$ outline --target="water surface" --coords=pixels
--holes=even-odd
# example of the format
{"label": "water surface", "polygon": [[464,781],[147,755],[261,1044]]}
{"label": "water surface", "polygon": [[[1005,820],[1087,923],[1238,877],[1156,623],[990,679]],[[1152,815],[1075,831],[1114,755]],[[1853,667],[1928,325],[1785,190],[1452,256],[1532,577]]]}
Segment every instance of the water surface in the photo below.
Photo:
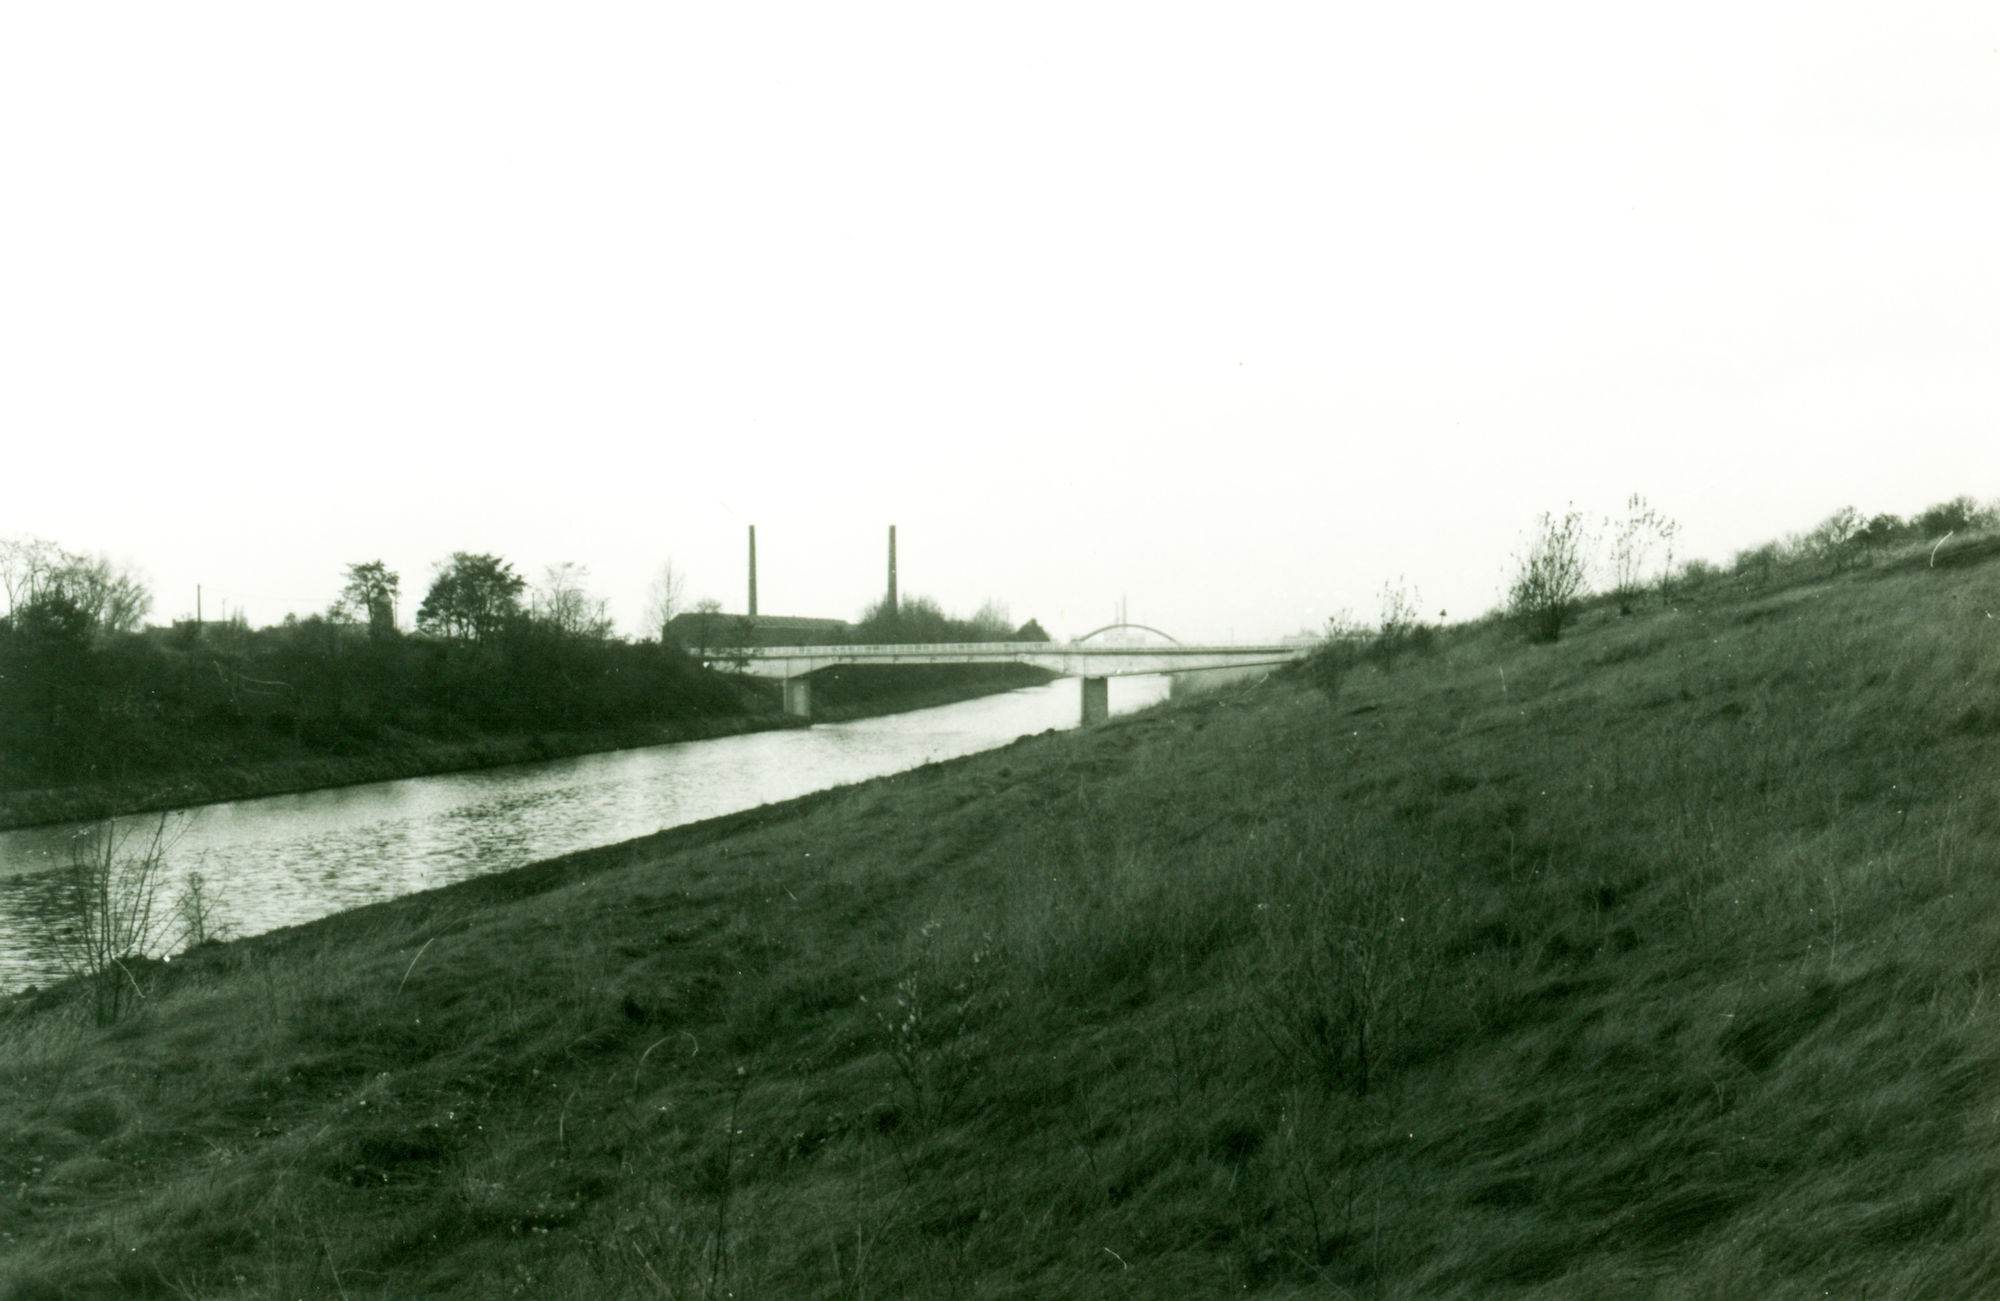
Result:
{"label": "water surface", "polygon": [[[861,720],[208,805],[169,817],[179,833],[164,863],[161,915],[190,873],[200,874],[230,934],[248,935],[428,888],[1006,744],[1022,735],[1077,726],[1081,707],[1078,680],[1063,681],[920,711]],[[58,871],[78,844],[82,823],[0,832],[0,991],[43,982],[61,973],[51,938],[63,923]],[[1165,677],[1112,678],[1111,709],[1128,713],[1167,696]],[[157,814],[123,820],[135,848]]]}

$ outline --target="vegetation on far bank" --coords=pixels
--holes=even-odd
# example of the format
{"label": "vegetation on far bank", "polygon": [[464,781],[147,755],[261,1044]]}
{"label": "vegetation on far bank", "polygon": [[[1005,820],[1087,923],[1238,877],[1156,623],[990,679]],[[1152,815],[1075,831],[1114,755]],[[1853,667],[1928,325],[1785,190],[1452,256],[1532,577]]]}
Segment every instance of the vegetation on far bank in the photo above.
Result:
{"label": "vegetation on far bank", "polygon": [[[232,751],[225,745],[187,753],[187,766],[152,772],[152,776],[16,790],[0,789],[0,829],[82,820],[325,788],[546,760],[611,750],[709,739],[743,732],[805,726],[808,722],[782,713],[779,683],[768,679],[723,678],[732,687],[740,710],[698,714],[658,723],[633,723],[576,730],[475,733],[467,739],[437,740],[402,732],[388,732],[372,745],[350,744],[330,754],[288,744],[282,728],[249,733],[254,745]],[[831,723],[928,708],[1045,683],[1051,674],[1026,665],[847,666],[816,673],[813,722]]]}
{"label": "vegetation on far bank", "polygon": [[641,724],[576,732],[547,731],[490,735],[457,742],[400,737],[344,754],[230,760],[224,751],[213,752],[209,763],[147,778],[0,792],[0,829],[96,819],[160,810],[193,808],[204,804],[541,761],[626,748],[700,740],[746,732],[804,725],[803,721],[784,716],[773,706],[769,711],[704,717],[657,725]]}
{"label": "vegetation on far bank", "polygon": [[815,721],[837,722],[885,713],[936,706],[980,696],[1041,685],[1054,679],[1057,675],[1032,666],[1017,664],[968,664],[900,665],[859,664],[832,667],[813,676],[813,714]]}
{"label": "vegetation on far bank", "polygon": [[206,777],[219,769],[306,760],[370,760],[433,745],[457,746],[547,733],[579,734],[741,716],[755,703],[671,645],[614,639],[576,566],[557,566],[531,594],[503,560],[459,553],[441,568],[417,618],[421,636],[399,633],[392,613],[399,580],[376,562],[350,566],[347,590],[327,613],[255,630],[239,619],[139,629],[133,616],[109,621],[55,549],[15,543],[8,548],[10,610],[0,629],[0,791]]}
{"label": "vegetation on far bank", "polygon": [[145,997],[107,1028],[70,988],[10,1001],[0,1015],[0,1296],[530,1295],[540,1297],[1981,1296],[2000,1290],[1992,1211],[2000,1199],[2000,971],[2000,632],[2000,539],[1975,533],[1883,553],[1878,563],[1695,575],[1666,601],[1585,601],[1555,644],[1531,644],[1503,619],[1435,631],[1413,654],[1345,661],[1334,673],[1163,709],[136,968]]}
{"label": "vegetation on far bank", "polygon": [[[18,825],[412,775],[785,725],[775,692],[703,666],[717,646],[687,648],[665,637],[633,642],[616,637],[581,566],[556,565],[533,588],[500,557],[460,552],[440,566],[416,615],[416,634],[400,632],[396,612],[402,580],[378,561],[349,565],[343,592],[326,613],[254,630],[238,619],[142,628],[151,597],[137,576],[38,540],[0,542],[0,573],[10,605],[0,624],[0,825]],[[943,673],[871,675],[830,683],[821,698],[845,716],[899,710],[1023,684],[1021,677],[946,669]],[[895,613],[873,610],[861,630],[884,640],[981,639],[1000,616],[991,604],[968,622],[949,618],[934,603],[915,597]],[[669,566],[655,586],[652,617],[669,626],[680,587]],[[725,646],[732,631],[726,620],[717,629]]]}

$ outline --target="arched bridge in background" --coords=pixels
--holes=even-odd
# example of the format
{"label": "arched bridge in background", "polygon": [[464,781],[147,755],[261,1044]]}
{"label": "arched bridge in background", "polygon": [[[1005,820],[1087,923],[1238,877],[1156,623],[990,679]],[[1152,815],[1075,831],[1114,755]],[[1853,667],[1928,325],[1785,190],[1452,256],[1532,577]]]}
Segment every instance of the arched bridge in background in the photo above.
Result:
{"label": "arched bridge in background", "polygon": [[[859,664],[1026,664],[1082,680],[1082,720],[1086,725],[1108,716],[1108,677],[1282,665],[1303,659],[1313,647],[1293,644],[1183,645],[1155,629],[1119,623],[1070,642],[999,642],[977,643],[748,647],[728,652],[727,661],[748,675],[783,680],[785,712],[800,717],[811,717],[811,674],[826,668]],[[1139,630],[1162,638],[1165,644],[1142,643],[1128,634]]]}
{"label": "arched bridge in background", "polygon": [[1073,644],[1089,643],[1100,637],[1105,637],[1105,644],[1129,645],[1142,643],[1135,638],[1134,634],[1150,634],[1167,644],[1180,645],[1179,639],[1163,631],[1147,625],[1123,622],[1103,626],[1073,639]]}

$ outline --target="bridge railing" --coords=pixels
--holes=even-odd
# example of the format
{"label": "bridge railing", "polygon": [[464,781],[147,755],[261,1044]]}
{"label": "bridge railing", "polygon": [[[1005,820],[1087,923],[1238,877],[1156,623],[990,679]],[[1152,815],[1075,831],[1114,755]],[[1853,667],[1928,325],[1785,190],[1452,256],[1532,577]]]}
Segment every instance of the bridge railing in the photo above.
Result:
{"label": "bridge railing", "polygon": [[972,642],[968,643],[921,643],[843,644],[727,648],[732,656],[755,658],[791,658],[805,656],[851,655],[864,656],[1031,653],[1038,654],[1070,654],[1107,657],[1123,654],[1194,655],[1217,652],[1270,653],[1308,653],[1312,644],[1273,642],[1210,642],[1197,644],[1135,645],[1065,642]]}

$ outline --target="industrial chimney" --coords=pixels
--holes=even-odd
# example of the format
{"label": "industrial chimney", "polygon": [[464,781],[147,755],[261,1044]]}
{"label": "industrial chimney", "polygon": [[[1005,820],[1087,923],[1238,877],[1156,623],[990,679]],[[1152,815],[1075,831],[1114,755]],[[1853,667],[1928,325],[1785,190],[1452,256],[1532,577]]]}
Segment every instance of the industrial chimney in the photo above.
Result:
{"label": "industrial chimney", "polygon": [[888,583],[886,607],[886,614],[892,618],[896,617],[899,610],[896,547],[896,526],[890,525],[888,531]]}
{"label": "industrial chimney", "polygon": [[754,618],[758,612],[757,585],[756,533],[754,525],[749,525],[748,533],[748,616]]}

